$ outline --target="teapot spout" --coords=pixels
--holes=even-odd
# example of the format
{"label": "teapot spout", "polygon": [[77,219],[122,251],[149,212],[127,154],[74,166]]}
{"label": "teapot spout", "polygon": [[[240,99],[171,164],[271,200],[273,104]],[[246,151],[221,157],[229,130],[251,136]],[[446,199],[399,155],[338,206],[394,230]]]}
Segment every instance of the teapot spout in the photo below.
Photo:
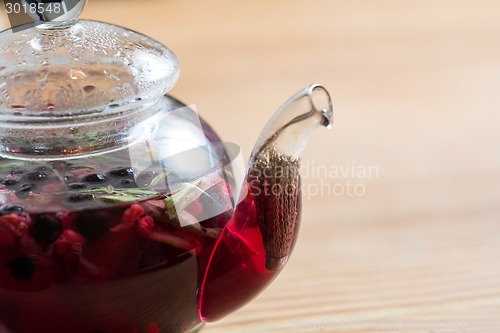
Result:
{"label": "teapot spout", "polygon": [[329,94],[322,86],[315,84],[304,89],[288,100],[274,115],[263,131],[252,153],[246,176],[246,185],[233,215],[221,233],[211,254],[206,271],[201,284],[199,298],[199,315],[202,321],[208,322],[216,320],[245,304],[261,292],[279,273],[287,261],[294,246],[300,221],[300,178],[299,171],[301,154],[310,136],[316,128],[323,126],[330,127],[332,120],[332,109]]}
{"label": "teapot spout", "polygon": [[315,129],[322,126],[331,128],[333,117],[331,100],[329,94],[325,88],[317,83],[303,89],[293,96],[280,107],[267,124],[259,138],[251,156],[247,172],[247,178],[250,193],[254,198],[257,219],[266,253],[266,268],[270,270],[281,270],[286,263],[295,243],[300,222],[301,190],[300,169],[301,155],[308,140]]}
{"label": "teapot spout", "polygon": [[308,140],[315,129],[321,126],[331,128],[333,121],[333,115],[331,98],[327,90],[321,84],[312,84],[298,92],[287,100],[274,114],[268,122],[261,133],[253,150],[250,160],[250,167],[256,158],[266,151],[275,150],[280,153],[291,157],[295,159],[300,159],[304,148]]}

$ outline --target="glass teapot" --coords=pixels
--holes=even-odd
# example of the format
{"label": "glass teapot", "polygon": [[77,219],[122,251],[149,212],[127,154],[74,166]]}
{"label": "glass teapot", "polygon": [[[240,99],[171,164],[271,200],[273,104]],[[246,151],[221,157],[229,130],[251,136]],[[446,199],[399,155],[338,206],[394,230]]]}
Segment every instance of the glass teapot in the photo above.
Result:
{"label": "glass teapot", "polygon": [[77,20],[87,1],[77,1],[66,14],[52,17],[47,13],[35,12],[38,25],[14,33],[9,29],[0,34],[0,333],[71,332],[156,333],[195,332],[205,323],[219,319],[250,301],[274,279],[287,262],[297,237],[301,210],[300,156],[309,137],[317,127],[329,127],[333,119],[329,93],[319,84],[310,85],[290,98],[273,116],[259,137],[246,168],[237,145],[221,141],[212,129],[194,110],[166,94],[178,78],[179,66],[174,54],[163,45],[141,34],[106,23]]}

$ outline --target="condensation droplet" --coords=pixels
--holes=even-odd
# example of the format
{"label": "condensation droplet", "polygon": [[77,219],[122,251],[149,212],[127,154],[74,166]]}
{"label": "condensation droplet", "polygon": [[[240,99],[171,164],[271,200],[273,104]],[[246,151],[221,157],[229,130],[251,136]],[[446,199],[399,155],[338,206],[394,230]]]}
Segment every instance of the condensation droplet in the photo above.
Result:
{"label": "condensation droplet", "polygon": [[33,95],[33,91],[30,89],[31,90],[27,90],[24,97],[25,101],[27,101],[31,100],[31,99]]}
{"label": "condensation droplet", "polygon": [[134,63],[131,59],[125,58],[124,57],[123,61],[125,65],[129,66],[133,66],[134,64]]}
{"label": "condensation droplet", "polygon": [[108,185],[106,188],[106,192],[109,194],[112,194],[114,191],[114,187],[112,185]]}
{"label": "condensation droplet", "polygon": [[41,71],[40,72],[37,76],[38,80],[41,81],[45,81],[47,79],[48,75],[48,70],[45,69]]}
{"label": "condensation droplet", "polygon": [[7,101],[9,100],[9,93],[6,88],[5,90],[6,83],[4,82],[5,83],[0,83],[0,101],[2,101],[2,104]]}

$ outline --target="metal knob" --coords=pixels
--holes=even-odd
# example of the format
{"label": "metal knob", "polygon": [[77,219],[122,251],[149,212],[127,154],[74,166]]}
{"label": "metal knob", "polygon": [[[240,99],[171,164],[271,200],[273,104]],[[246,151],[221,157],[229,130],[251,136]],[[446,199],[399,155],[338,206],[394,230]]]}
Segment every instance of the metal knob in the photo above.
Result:
{"label": "metal knob", "polygon": [[76,21],[81,13],[82,13],[87,2],[87,0],[22,0],[27,14],[37,22],[49,23],[53,23],[57,25],[64,22],[69,22]]}

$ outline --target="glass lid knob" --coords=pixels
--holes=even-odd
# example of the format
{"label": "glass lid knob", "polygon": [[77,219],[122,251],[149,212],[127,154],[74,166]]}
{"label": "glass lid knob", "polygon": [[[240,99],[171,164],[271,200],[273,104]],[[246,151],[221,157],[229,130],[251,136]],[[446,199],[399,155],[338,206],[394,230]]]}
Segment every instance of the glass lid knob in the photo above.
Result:
{"label": "glass lid knob", "polygon": [[27,13],[34,21],[39,23],[41,22],[52,23],[52,26],[64,23],[73,22],[77,20],[79,16],[83,11],[87,3],[87,0],[22,0],[24,6],[28,9]]}

